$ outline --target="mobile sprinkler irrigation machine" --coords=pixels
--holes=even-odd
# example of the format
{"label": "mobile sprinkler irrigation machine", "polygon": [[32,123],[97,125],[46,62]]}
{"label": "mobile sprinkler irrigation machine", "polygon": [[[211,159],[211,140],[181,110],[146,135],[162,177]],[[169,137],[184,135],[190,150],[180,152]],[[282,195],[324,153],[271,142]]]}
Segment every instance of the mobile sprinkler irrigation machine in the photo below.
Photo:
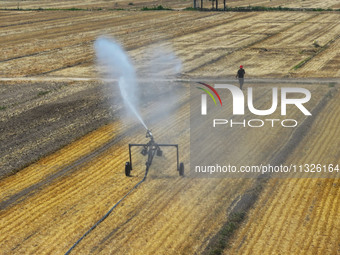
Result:
{"label": "mobile sprinkler irrigation machine", "polygon": [[151,140],[146,144],[129,144],[129,157],[130,161],[125,163],[125,175],[130,177],[130,173],[133,168],[132,165],[132,161],[131,148],[134,147],[142,147],[141,153],[144,157],[145,156],[147,155],[146,168],[146,176],[148,172],[153,160],[154,157],[156,153],[156,155],[161,157],[163,154],[163,150],[162,152],[161,147],[174,147],[176,148],[177,156],[177,172],[178,170],[180,176],[184,176],[184,166],[183,162],[179,163],[179,161],[178,144],[157,144],[154,140],[153,136],[150,130],[147,130],[146,134],[146,138],[148,138]]}

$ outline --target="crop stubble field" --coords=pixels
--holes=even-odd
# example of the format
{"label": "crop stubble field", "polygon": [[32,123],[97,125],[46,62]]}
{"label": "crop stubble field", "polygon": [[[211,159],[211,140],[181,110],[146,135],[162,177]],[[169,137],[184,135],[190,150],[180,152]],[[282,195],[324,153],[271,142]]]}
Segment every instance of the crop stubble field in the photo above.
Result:
{"label": "crop stubble field", "polygon": [[[95,119],[88,124],[94,131],[82,137],[82,132],[64,138],[65,131],[55,123],[65,123],[65,117],[49,111],[51,119],[41,121],[56,138],[46,142],[46,146],[60,140],[59,146],[74,142],[28,166],[15,174],[0,180],[1,199],[0,210],[1,219],[0,252],[4,254],[29,254],[63,253],[143,177],[144,161],[137,150],[133,178],[126,178],[123,172],[124,163],[128,157],[128,143],[145,141],[143,129],[135,122],[123,122],[114,116],[121,114],[120,109],[113,109],[113,117],[104,111],[110,105],[100,97],[106,86],[96,80],[97,74],[94,65],[93,42],[99,34],[113,35],[122,43],[134,60],[139,74],[148,79],[142,64],[148,61],[147,50],[157,45],[170,46],[183,62],[182,76],[169,83],[176,91],[177,101],[171,108],[169,116],[161,116],[161,96],[143,106],[142,112],[159,142],[179,143],[180,155],[188,170],[189,156],[189,87],[193,83],[183,80],[232,77],[239,63],[244,63],[250,78],[308,78],[308,87],[313,96],[308,105],[312,108],[332,89],[312,78],[339,78],[340,53],[338,49],[340,26],[337,13],[313,13],[291,12],[266,13],[168,12],[66,12],[28,12],[2,11],[0,15],[2,52],[0,63],[0,78],[14,78],[3,82],[3,96],[6,109],[0,112],[4,139],[10,134],[12,140],[19,139],[16,133],[21,132],[21,137],[31,135],[24,127],[30,120],[22,123],[22,130],[12,132],[6,123],[31,111],[29,117],[46,114],[35,110],[37,106],[54,108],[57,101],[61,110],[69,103],[70,119],[78,115],[81,109],[89,107],[76,121],[74,134],[85,119]],[[199,179],[190,177],[178,178],[174,162],[175,154],[164,150],[165,158],[155,160],[147,180],[100,225],[76,247],[74,254],[100,253],[105,254],[191,254],[204,252],[208,243],[228,218],[227,211],[235,199],[255,184],[253,179]],[[233,240],[232,247],[226,253],[269,254],[273,252],[336,254],[338,250],[339,227],[339,181],[330,179],[270,180],[246,221]],[[339,93],[335,84],[335,91],[302,140],[286,161],[295,163],[320,158],[339,162],[339,117]],[[265,129],[260,133],[250,129],[236,129],[226,133],[226,140],[234,150],[227,152],[239,163],[267,161],[275,156],[278,148],[283,147],[293,131],[280,129]],[[36,137],[28,138],[28,147],[13,144],[9,152],[2,152],[2,164],[8,166],[6,172],[15,171],[14,158],[28,153],[35,144]],[[46,77],[53,81],[57,77],[65,80],[43,89]],[[161,95],[163,86],[142,84],[157,94]],[[28,91],[31,96],[21,96],[15,101],[11,95],[21,89],[23,94]],[[268,102],[258,95],[255,102],[262,107],[268,107]],[[69,77],[88,77],[89,81],[68,82]],[[269,94],[268,85],[256,85],[263,95]],[[295,70],[292,68],[308,57],[313,57],[303,66]],[[300,112],[295,108],[292,118],[304,121]],[[326,48],[319,52],[313,44],[314,40]],[[15,81],[18,77],[32,79],[28,84],[21,81]],[[50,93],[37,97],[37,93],[46,90]],[[76,100],[85,97],[83,105]],[[71,128],[73,123],[68,123],[65,128]],[[328,146],[330,138],[334,147]],[[308,240],[301,250],[303,240]],[[32,129],[39,127],[39,121]],[[97,126],[92,123],[99,119]]]}
{"label": "crop stubble field", "polygon": [[[190,77],[233,77],[235,70],[235,63],[246,62],[248,74],[254,77],[327,77],[340,77],[338,66],[340,58],[338,49],[340,28],[339,13],[268,12],[240,13],[206,12],[202,13],[190,12],[119,12],[88,12],[84,11],[70,12],[51,11],[41,12],[10,12],[10,15],[3,11],[0,17],[1,23],[0,38],[3,50],[0,61],[0,77],[48,75],[55,76],[96,77],[94,63],[93,42],[98,35],[108,35],[116,37],[129,52],[138,65],[148,59],[146,48],[156,44],[170,45],[184,64],[183,75]],[[294,67],[308,58],[312,58],[301,68],[294,71]],[[321,51],[312,44],[315,40],[325,49]]]}
{"label": "crop stubble field", "polygon": [[[323,180],[317,179],[272,179],[269,183],[255,207],[249,214],[249,218],[233,241],[231,250],[227,250],[224,254],[336,254],[340,252],[339,243],[340,231],[339,202],[339,189],[340,183],[339,179],[327,179]],[[320,114],[316,123],[310,131],[311,135],[304,139],[293,154],[287,159],[287,163],[302,164],[309,162],[339,162],[339,136],[339,117],[334,117],[339,115],[339,92],[328,104]]]}
{"label": "crop stubble field", "polygon": [[[160,5],[176,9],[182,9],[188,7],[192,7],[193,1],[191,0],[156,0],[152,1],[148,0],[136,0],[126,1],[122,0],[110,1],[101,0],[97,1],[92,0],[80,1],[59,1],[57,2],[50,0],[41,1],[37,0],[28,0],[24,1],[10,0],[0,1],[0,8],[7,9],[15,9],[19,8],[26,9],[35,9],[42,8],[46,9],[50,8],[63,9],[73,8],[88,9],[128,9],[137,10],[143,7],[152,7]],[[227,6],[234,7],[260,6],[273,7],[278,7],[278,6],[294,8],[340,8],[340,4],[335,0],[327,0],[323,1],[311,0],[268,0],[227,0]],[[206,8],[211,8],[211,2],[207,0],[204,0],[202,5]],[[223,1],[220,1],[220,9],[223,5]],[[197,1],[198,6],[201,1]]]}
{"label": "crop stubble field", "polygon": [[[143,161],[138,155],[135,164],[136,173],[134,178],[124,177],[123,164],[128,157],[127,143],[132,142],[144,142],[139,126],[131,128],[118,121],[95,131],[57,152],[43,159],[14,175],[2,180],[1,187],[3,200],[1,218],[3,225],[1,239],[1,250],[7,253],[36,253],[63,252],[75,242],[110,206],[127,192],[143,175]],[[154,163],[147,182],[141,186],[105,221],[99,226],[76,248],[75,253],[103,252],[142,254],[166,253],[191,254],[195,252],[202,252],[210,237],[226,219],[226,210],[234,199],[253,184],[253,179],[199,179],[188,177],[178,178],[174,164],[175,154],[165,150],[166,158]],[[239,144],[233,155],[236,161],[242,163],[255,159],[259,162],[270,159],[275,153],[275,149],[284,145],[291,132],[278,129],[266,137],[267,131],[257,135],[251,130],[246,131],[236,130],[225,135],[231,145]],[[185,120],[188,116],[187,94],[184,93],[179,101],[179,106],[168,119],[154,118],[147,120],[154,128],[157,140],[179,143],[181,157],[188,166],[188,124]],[[64,170],[75,161],[83,158],[91,153],[96,156],[64,172]],[[328,88],[320,91],[316,86],[309,89],[317,95],[311,103],[315,103],[323,97]],[[97,153],[96,148],[108,143],[112,138],[117,141],[105,150]],[[151,116],[158,113],[151,112],[155,105],[151,105],[144,115]],[[302,118],[297,109],[293,115]],[[275,141],[270,138],[276,135],[281,137]],[[28,226],[21,230],[23,224]],[[257,98],[258,104],[262,98]],[[260,105],[268,106],[265,102]],[[165,128],[167,133],[162,134]]]}

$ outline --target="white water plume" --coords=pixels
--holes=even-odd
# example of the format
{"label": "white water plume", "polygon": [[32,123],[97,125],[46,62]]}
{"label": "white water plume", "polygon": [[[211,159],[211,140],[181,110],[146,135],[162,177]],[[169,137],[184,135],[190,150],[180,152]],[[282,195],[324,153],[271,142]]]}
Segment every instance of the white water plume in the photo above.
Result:
{"label": "white water plume", "polygon": [[167,44],[161,45],[162,44],[147,48],[145,56],[145,61],[146,65],[144,65],[143,75],[157,81],[157,80],[168,79],[174,79],[177,75],[181,73],[182,63],[180,59],[175,55],[170,45],[165,45]]}
{"label": "white water plume", "polygon": [[121,95],[127,108],[134,114],[146,129],[148,129],[141,116],[137,109],[138,105],[138,82],[137,82],[135,69],[130,59],[119,44],[113,40],[107,38],[101,37],[96,40],[94,45],[97,59],[99,67],[105,69],[101,71],[105,74],[105,78],[111,80],[118,80],[118,84],[120,89]]}

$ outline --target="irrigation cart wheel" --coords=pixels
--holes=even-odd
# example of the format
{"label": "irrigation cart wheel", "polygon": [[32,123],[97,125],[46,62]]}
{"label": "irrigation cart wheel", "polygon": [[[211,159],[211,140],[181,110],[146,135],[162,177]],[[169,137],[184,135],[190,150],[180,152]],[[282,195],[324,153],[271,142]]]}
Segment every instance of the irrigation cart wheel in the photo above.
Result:
{"label": "irrigation cart wheel", "polygon": [[129,177],[130,175],[130,173],[132,169],[131,170],[131,166],[130,162],[126,162],[125,165],[125,175]]}
{"label": "irrigation cart wheel", "polygon": [[179,174],[180,176],[184,176],[184,164],[185,163],[181,162],[179,168]]}

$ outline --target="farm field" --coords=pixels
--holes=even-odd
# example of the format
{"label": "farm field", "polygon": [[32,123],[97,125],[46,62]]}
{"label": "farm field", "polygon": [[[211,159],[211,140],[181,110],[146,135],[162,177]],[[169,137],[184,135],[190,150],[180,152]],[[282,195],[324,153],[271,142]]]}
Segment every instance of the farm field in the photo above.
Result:
{"label": "farm field", "polygon": [[50,8],[63,9],[72,9],[70,8],[87,9],[91,10],[94,9],[126,9],[139,10],[144,7],[152,7],[156,6],[161,5],[165,7],[180,8],[184,8],[192,5],[192,2],[187,0],[149,0],[144,0],[126,1],[122,0],[110,1],[101,0],[97,1],[90,0],[82,1],[60,1],[56,2],[48,0],[44,1],[35,0],[31,1],[1,1],[1,8],[13,9],[17,9],[19,4],[19,8],[24,9],[35,9],[42,8],[46,9]]}
{"label": "farm field", "polygon": [[[0,77],[15,77],[47,75],[53,77],[87,77],[98,78],[94,63],[93,41],[100,35],[114,36],[124,45],[133,59],[142,78],[147,77],[148,73],[141,66],[149,61],[149,53],[152,48],[160,46],[171,48],[182,62],[182,77],[193,78],[209,77],[218,78],[229,78],[235,76],[235,63],[243,63],[247,70],[247,76],[272,78],[277,77],[305,77],[340,78],[340,72],[338,68],[340,58],[339,53],[340,13],[268,12],[240,13],[202,12],[171,12],[167,11],[145,12],[85,12],[81,11],[71,12],[0,12],[1,27],[0,40],[3,49],[0,59]],[[306,60],[305,64],[298,69],[293,68]],[[314,46],[314,41],[318,43],[318,47]]]}
{"label": "farm field", "polygon": [[[38,0],[16,1],[4,0],[6,1],[0,1],[0,9],[15,9],[19,8],[24,9],[35,9],[42,8],[46,9],[50,8],[63,9],[77,8],[84,9],[128,9],[137,10],[143,7],[152,7],[160,5],[170,8],[177,9],[181,9],[193,6],[193,0],[156,0],[152,1],[148,0],[137,0],[125,1],[121,0],[111,1],[105,1],[101,0],[97,1],[90,0],[82,1],[59,1],[57,2],[49,0],[45,1]],[[238,7],[257,6],[278,7],[280,6],[294,8],[340,8],[340,4],[335,0],[315,1],[317,0],[300,0],[296,1],[290,0],[227,0],[227,6],[232,7]],[[204,0],[203,3],[204,8],[211,8],[211,2],[207,0]],[[223,1],[220,1],[219,6],[223,9]],[[201,0],[196,3],[200,5]]]}
{"label": "farm field", "polygon": [[[143,156],[136,156],[133,178],[125,177],[123,169],[124,163],[128,158],[128,142],[144,142],[143,131],[139,124],[131,124],[116,121],[111,124],[104,126],[57,152],[33,164],[16,174],[2,180],[0,184],[1,194],[1,218],[2,222],[1,251],[12,254],[33,253],[63,253],[117,201],[143,177]],[[241,195],[254,184],[254,179],[195,179],[187,171],[187,177],[181,178],[177,174],[175,164],[175,153],[165,151],[165,158],[155,160],[147,180],[125,201],[74,250],[75,254],[102,253],[136,253],[154,254],[155,252],[166,253],[190,254],[204,251],[210,236],[215,234],[226,219],[226,210],[237,196]],[[180,158],[188,166],[189,127],[188,118],[189,110],[187,85],[185,83],[182,95],[178,100],[176,106],[172,106],[171,114],[165,119],[160,112],[155,111],[155,103],[145,107],[143,114],[154,131],[154,136],[160,141],[180,144]],[[281,129],[274,130],[265,140],[266,130],[256,136],[254,131],[250,129],[245,132],[239,129],[229,133],[226,138],[231,144],[240,144],[231,156],[237,161],[244,163],[255,159],[259,162],[271,159],[276,153],[275,148],[284,147],[285,142],[292,132]],[[310,85],[309,89],[316,95],[310,104],[315,104],[324,97],[329,88],[325,86],[320,90],[319,86]],[[297,109],[293,115],[298,119],[302,118]],[[271,137],[276,135],[281,137],[274,142]],[[23,224],[29,227],[22,229]],[[249,147],[249,143],[257,146]],[[257,98],[260,103],[263,99]]]}
{"label": "farm field", "polygon": [[[6,11],[5,8],[18,8],[18,1],[0,1],[0,164],[0,254],[63,254],[145,176],[145,159],[137,148],[133,151],[134,167],[131,178],[124,175],[124,165],[128,158],[128,143],[147,143],[144,127],[125,112],[116,81],[103,82],[95,58],[93,42],[102,35],[113,37],[121,44],[131,57],[136,69],[141,90],[140,110],[143,118],[152,131],[158,143],[178,143],[180,160],[185,166],[185,177],[177,176],[175,151],[163,149],[164,157],[156,157],[145,181],[117,206],[113,212],[75,247],[71,254],[211,254],[221,231],[234,211],[242,207],[248,213],[226,249],[220,249],[220,254],[340,254],[339,179],[270,179],[259,189],[259,180],[254,178],[197,178],[190,170],[190,134],[209,144],[210,137],[200,128],[194,135],[190,126],[190,113],[200,111],[198,106],[193,107],[190,89],[200,81],[211,84],[227,82],[236,85],[235,75],[239,65],[244,64],[247,73],[245,87],[255,87],[254,104],[261,109],[270,109],[271,87],[305,87],[313,96],[306,106],[314,115],[307,117],[296,107],[289,108],[289,117],[297,120],[301,126],[296,130],[282,127],[246,128],[227,129],[219,142],[227,145],[227,151],[214,151],[213,145],[198,149],[211,157],[225,157],[225,165],[232,160],[235,165],[259,164],[270,162],[274,164],[340,163],[340,122],[340,50],[340,12],[200,12],[179,10],[192,5],[192,1],[135,1],[131,4],[127,1],[20,1],[20,8],[80,8],[89,10],[63,11]],[[340,8],[338,1],[242,0],[228,2],[228,6],[279,6],[297,8]],[[179,75],[169,75],[169,70],[159,70],[152,61],[154,56],[162,55],[164,49],[172,51],[181,62],[182,68]],[[136,11],[145,6],[159,5],[172,7],[177,11]],[[232,118],[232,99],[223,100],[225,118]],[[255,202],[254,206],[245,198],[252,193]],[[277,119],[283,118],[278,111],[270,116]],[[251,113],[246,112],[244,118],[255,118]],[[211,7],[211,1],[203,1],[207,7]],[[112,10],[121,8],[130,10]]]}
{"label": "farm field", "polygon": [[[340,183],[339,179],[304,179],[272,179],[262,194],[255,207],[249,214],[248,220],[240,230],[232,243],[232,248],[224,252],[227,254],[339,254],[340,250],[339,244],[340,234],[339,199],[339,191]],[[303,164],[310,162],[319,162],[323,164],[340,161],[339,147],[340,143],[339,122],[339,104],[340,96],[338,92],[320,114],[315,126],[311,129],[311,135],[304,139],[293,154],[287,159],[286,163]]]}

